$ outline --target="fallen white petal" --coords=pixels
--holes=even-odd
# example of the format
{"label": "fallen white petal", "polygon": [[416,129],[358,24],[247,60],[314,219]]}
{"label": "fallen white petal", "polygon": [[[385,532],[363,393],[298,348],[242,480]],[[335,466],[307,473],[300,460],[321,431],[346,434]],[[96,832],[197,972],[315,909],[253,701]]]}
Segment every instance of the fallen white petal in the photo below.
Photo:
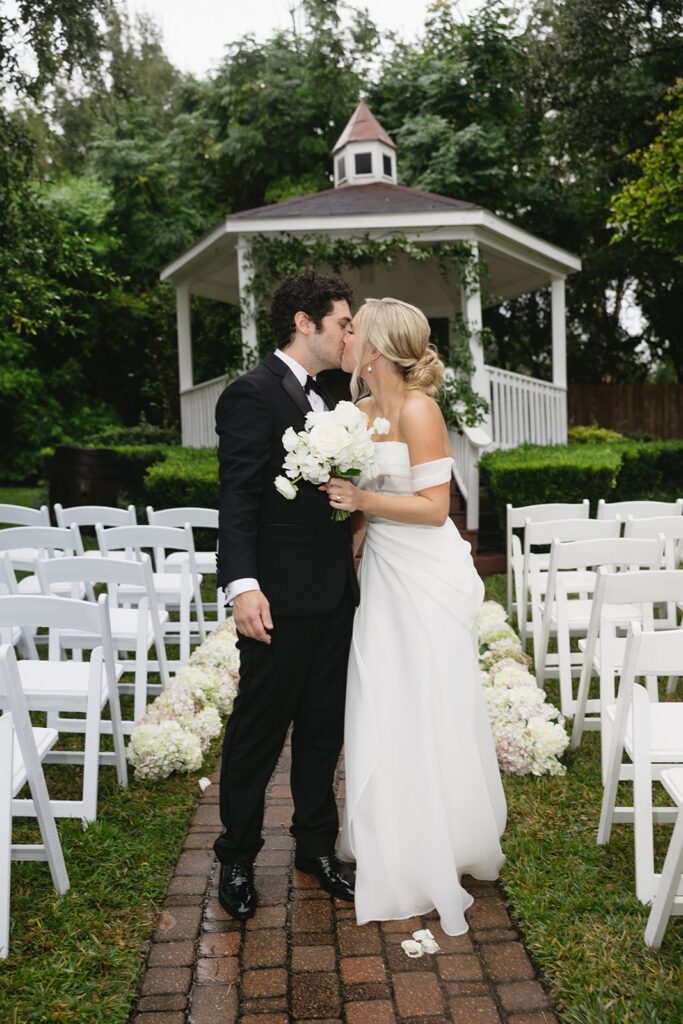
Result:
{"label": "fallen white petal", "polygon": [[413,940],[404,940],[401,944],[402,947],[407,956],[411,958],[417,958],[423,955],[422,945],[418,942]]}
{"label": "fallen white petal", "polygon": [[198,784],[203,793],[211,784],[211,780],[205,777],[203,777],[198,780]]}

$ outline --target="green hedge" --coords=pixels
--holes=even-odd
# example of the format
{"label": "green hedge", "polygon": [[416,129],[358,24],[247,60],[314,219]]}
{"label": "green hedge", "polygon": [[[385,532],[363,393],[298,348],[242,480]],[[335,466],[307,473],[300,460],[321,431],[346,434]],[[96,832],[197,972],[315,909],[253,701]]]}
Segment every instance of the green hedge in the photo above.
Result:
{"label": "green hedge", "polygon": [[553,502],[576,502],[588,497],[594,515],[599,498],[611,501],[643,499],[673,500],[683,494],[683,441],[641,442],[624,441],[601,443],[587,443],[547,447],[524,445],[511,450],[486,453],[481,460],[482,481],[489,489],[500,522],[504,527],[506,502],[516,506]]}
{"label": "green hedge", "polygon": [[157,461],[146,470],[144,477],[144,487],[148,503],[157,508],[184,506],[195,506],[213,508],[218,508],[218,463],[215,449],[173,448],[167,450],[163,461]]}

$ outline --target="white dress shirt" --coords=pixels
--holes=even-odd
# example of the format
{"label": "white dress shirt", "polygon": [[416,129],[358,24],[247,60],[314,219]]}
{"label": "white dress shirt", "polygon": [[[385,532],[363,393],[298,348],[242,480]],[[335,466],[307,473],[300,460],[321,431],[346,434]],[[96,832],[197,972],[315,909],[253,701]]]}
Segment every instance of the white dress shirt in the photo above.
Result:
{"label": "white dress shirt", "polygon": [[[231,582],[225,593],[227,603],[231,605],[237,595],[247,591],[260,589],[258,582],[255,578],[243,578]],[[304,389],[308,373],[306,369],[283,350],[277,349],[275,353],[288,367]],[[306,397],[313,411],[323,411],[327,408],[321,396],[316,392],[311,390]]]}

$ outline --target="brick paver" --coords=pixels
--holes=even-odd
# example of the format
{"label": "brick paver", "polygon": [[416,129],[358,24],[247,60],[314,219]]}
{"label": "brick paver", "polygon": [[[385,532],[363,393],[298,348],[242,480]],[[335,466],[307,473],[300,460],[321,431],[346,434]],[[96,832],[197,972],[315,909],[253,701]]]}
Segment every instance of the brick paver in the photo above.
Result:
{"label": "brick paver", "polygon": [[[265,816],[265,843],[254,870],[260,905],[255,916],[243,926],[226,915],[217,900],[218,869],[211,846],[218,831],[218,771],[200,801],[155,926],[138,1000],[129,1024],[291,1024],[298,1021],[314,1024],[560,1024],[495,884],[466,879],[464,884],[476,899],[467,915],[471,930],[464,936],[448,937],[441,931],[436,913],[408,920],[356,925],[353,906],[322,893],[315,880],[293,869],[293,841],[288,832],[292,809],[289,782],[289,748],[285,749],[270,783]],[[431,928],[442,952],[409,960],[399,944],[419,928]],[[343,772],[337,781],[340,806],[343,799]]]}

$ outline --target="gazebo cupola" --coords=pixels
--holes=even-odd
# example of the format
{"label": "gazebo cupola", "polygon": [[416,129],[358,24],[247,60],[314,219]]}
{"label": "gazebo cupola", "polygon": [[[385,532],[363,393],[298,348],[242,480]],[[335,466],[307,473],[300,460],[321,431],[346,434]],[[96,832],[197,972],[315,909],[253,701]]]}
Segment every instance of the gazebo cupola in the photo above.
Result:
{"label": "gazebo cupola", "polygon": [[386,183],[397,184],[396,147],[392,140],[368,108],[365,102],[361,100],[333,149],[334,179],[335,188],[351,185],[374,183]]}

